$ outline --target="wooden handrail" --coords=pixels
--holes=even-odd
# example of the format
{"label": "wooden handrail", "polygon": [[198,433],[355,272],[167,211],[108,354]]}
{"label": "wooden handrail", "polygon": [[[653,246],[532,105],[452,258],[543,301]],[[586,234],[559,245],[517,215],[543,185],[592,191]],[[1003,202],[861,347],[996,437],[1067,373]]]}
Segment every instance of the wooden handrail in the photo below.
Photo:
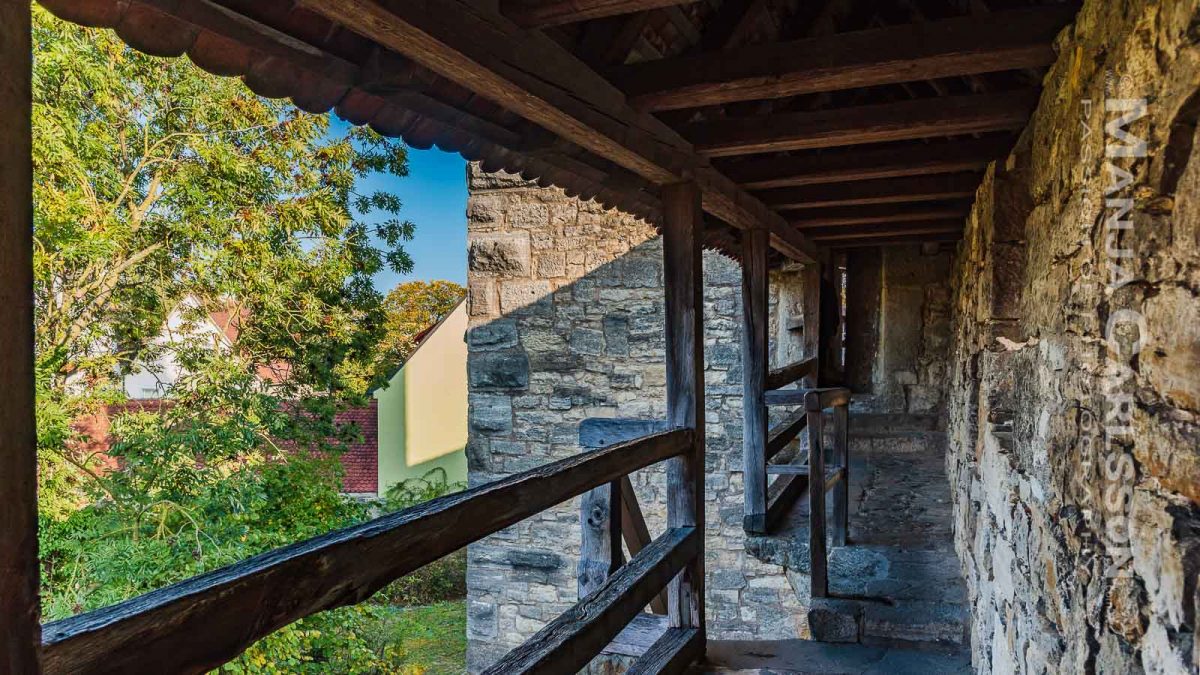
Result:
{"label": "wooden handrail", "polygon": [[789,364],[768,372],[766,379],[766,390],[780,389],[806,376],[816,373],[818,359],[814,356],[807,359]]}
{"label": "wooden handrail", "polygon": [[626,675],[673,675],[684,672],[703,655],[702,650],[701,632],[697,629],[670,628],[650,647],[651,648],[626,671]]}
{"label": "wooden handrail", "polygon": [[607,645],[686,564],[696,557],[700,549],[700,535],[694,526],[669,529],[610,577],[597,589],[544,627],[522,645],[514,649],[485,671],[486,675],[496,675],[512,673],[545,673],[549,675],[577,672]]}
{"label": "wooden handrail", "polygon": [[848,404],[850,400],[850,390],[843,387],[829,387],[831,388],[773,390],[765,392],[765,401],[767,405],[803,405],[807,411],[822,410],[832,407]]}
{"label": "wooden handrail", "polygon": [[807,414],[801,411],[772,428],[769,432],[765,450],[765,460],[769,461],[804,429],[807,424]]}
{"label": "wooden handrail", "polygon": [[278,549],[115,605],[43,625],[42,672],[78,675],[94,673],[141,672],[203,673],[235,657],[256,640],[296,620],[327,609],[360,602],[390,582],[483,537],[630,472],[692,450],[695,433],[686,429],[676,429],[580,454],[319,537]]}

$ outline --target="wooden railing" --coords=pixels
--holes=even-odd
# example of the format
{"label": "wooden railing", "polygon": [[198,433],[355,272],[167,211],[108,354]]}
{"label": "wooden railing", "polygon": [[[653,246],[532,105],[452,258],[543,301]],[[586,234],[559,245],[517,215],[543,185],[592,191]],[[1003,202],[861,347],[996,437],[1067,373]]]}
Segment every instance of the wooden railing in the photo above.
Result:
{"label": "wooden railing", "polygon": [[[846,546],[848,530],[849,470],[848,422],[849,390],[844,388],[809,390],[804,399],[808,423],[809,452],[810,540],[811,593],[813,597],[828,597],[828,563],[826,543],[827,520],[826,515],[826,493],[832,489],[833,512],[828,521],[833,546]],[[832,466],[827,463],[824,441],[824,410],[832,407],[834,424]]]}
{"label": "wooden railing", "polygon": [[[109,607],[43,626],[43,672],[70,674],[131,672],[202,673],[235,657],[256,640],[289,623],[321,611],[362,601],[390,582],[479,539],[598,486],[620,481],[631,472],[693,451],[694,431],[675,429],[583,453],[358,525],[267,553]],[[697,555],[701,539],[697,527],[674,527],[642,549],[574,607],[496,665],[490,672],[574,672],[592,658]],[[686,649],[695,628],[668,630],[662,639]]]}
{"label": "wooden railing", "polygon": [[[803,405],[803,410],[776,428],[767,444],[766,461],[805,427],[808,431],[808,453],[786,464],[762,464],[761,481],[768,475],[778,476],[768,492],[772,496],[764,507],[762,520],[746,519],[746,530],[762,535],[771,531],[807,486],[810,500],[809,527],[812,585],[812,596],[825,598],[828,594],[826,533],[830,533],[833,546],[846,546],[848,524],[849,478],[848,412],[850,393],[845,387],[830,388],[777,390],[766,392],[763,399],[766,405]],[[833,427],[832,457],[827,457],[824,428],[824,413],[827,409],[832,411]],[[826,515],[826,494],[832,491],[832,514]],[[758,474],[746,477],[747,481],[760,479]]]}
{"label": "wooden railing", "polygon": [[[747,421],[744,426],[744,483],[746,487],[746,504],[743,528],[748,532],[761,534],[773,529],[807,484],[801,467],[789,468],[793,465],[769,465],[770,461],[805,429],[809,422],[807,414],[802,410],[763,433],[768,408],[777,389],[788,385],[801,378],[815,375],[817,359],[812,357],[770,372],[763,380],[764,389],[760,392],[754,384],[752,375],[747,373],[745,413]],[[780,474],[773,483],[767,484],[768,473]],[[786,390],[786,395],[802,394],[804,390]]]}

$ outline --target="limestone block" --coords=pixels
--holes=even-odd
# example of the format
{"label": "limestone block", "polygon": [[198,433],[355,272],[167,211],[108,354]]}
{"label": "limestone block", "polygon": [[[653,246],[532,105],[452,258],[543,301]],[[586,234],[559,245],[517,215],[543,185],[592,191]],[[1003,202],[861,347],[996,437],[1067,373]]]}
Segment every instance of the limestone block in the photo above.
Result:
{"label": "limestone block", "polygon": [[529,276],[531,256],[530,238],[528,233],[471,233],[468,242],[468,269],[473,272],[501,273],[511,277]]}

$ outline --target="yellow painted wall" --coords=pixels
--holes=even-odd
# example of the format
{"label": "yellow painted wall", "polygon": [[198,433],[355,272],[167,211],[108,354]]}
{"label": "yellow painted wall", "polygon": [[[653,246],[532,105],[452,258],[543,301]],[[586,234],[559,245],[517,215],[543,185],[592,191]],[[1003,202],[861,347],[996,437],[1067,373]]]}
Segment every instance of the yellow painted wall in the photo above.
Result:
{"label": "yellow painted wall", "polygon": [[374,392],[379,408],[379,481],[380,495],[401,480],[421,477],[436,467],[444,468],[450,481],[466,481],[467,403],[467,348],[464,340],[468,324],[465,303],[460,303],[451,313],[426,339],[400,370],[392,378],[388,387]]}

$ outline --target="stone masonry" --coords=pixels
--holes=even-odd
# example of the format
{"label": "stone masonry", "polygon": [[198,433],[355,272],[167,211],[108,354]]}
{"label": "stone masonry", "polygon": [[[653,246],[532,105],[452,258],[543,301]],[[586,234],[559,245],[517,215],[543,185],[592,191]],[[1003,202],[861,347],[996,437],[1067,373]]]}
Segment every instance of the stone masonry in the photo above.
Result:
{"label": "stone masonry", "polygon": [[1195,136],[1200,97],[1200,8],[1195,0],[1166,2],[1090,0],[1057,44],[1060,57],[1048,75],[1039,107],[1010,158],[991,168],[977,197],[956,265],[948,469],[954,489],[956,542],[971,596],[973,667],[983,673],[1195,673],[1200,667],[1197,645],[1200,568],[1200,230],[1200,167]]}
{"label": "stone masonry", "polygon": [[[664,317],[661,242],[651,226],[623,214],[570,198],[558,189],[544,189],[507,174],[488,174],[469,168],[469,287],[470,479],[473,485],[577,453],[579,422],[590,417],[665,419]],[[746,553],[742,528],[743,507],[741,462],[740,267],[717,253],[705,253],[708,627],[713,638],[782,639],[808,635],[802,601],[807,595],[807,576],[792,587],[783,567],[760,562]],[[520,643],[577,601],[575,571],[580,540],[576,499],[469,547],[468,600],[469,667],[477,671]],[[662,467],[653,467],[632,477],[652,534],[665,525],[665,485]],[[775,278],[773,289],[789,289],[789,278]],[[771,334],[784,335],[776,321]]]}

